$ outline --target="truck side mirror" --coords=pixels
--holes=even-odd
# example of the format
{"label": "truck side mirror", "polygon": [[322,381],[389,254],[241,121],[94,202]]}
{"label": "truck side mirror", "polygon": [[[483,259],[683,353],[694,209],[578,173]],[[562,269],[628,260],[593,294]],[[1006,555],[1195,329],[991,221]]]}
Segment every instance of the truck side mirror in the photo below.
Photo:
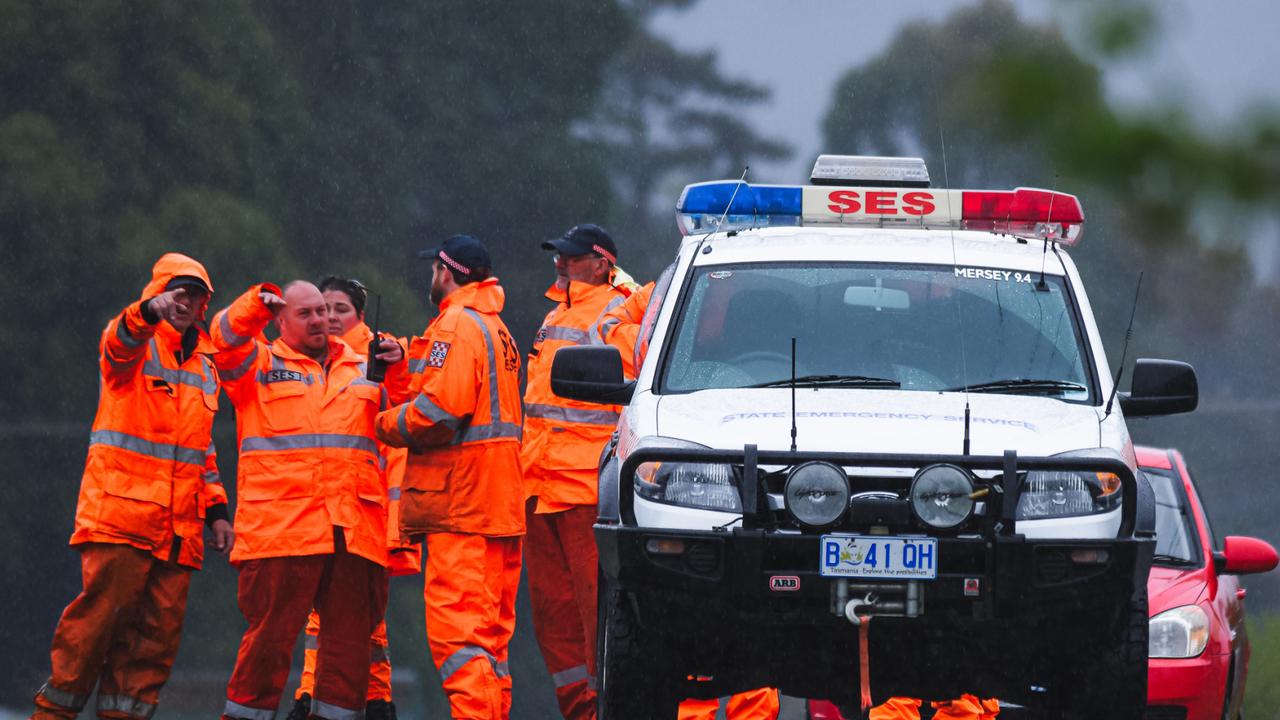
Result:
{"label": "truck side mirror", "polygon": [[1125,417],[1146,417],[1190,412],[1198,406],[1198,381],[1194,368],[1189,364],[1177,361],[1156,359],[1137,359],[1134,366],[1130,394],[1120,394],[1120,404]]}
{"label": "truck side mirror", "polygon": [[587,402],[605,404],[626,404],[630,402],[636,382],[624,380],[621,357],[617,348],[610,346],[569,346],[558,349],[554,357],[551,372],[551,387],[553,392],[560,397]]}

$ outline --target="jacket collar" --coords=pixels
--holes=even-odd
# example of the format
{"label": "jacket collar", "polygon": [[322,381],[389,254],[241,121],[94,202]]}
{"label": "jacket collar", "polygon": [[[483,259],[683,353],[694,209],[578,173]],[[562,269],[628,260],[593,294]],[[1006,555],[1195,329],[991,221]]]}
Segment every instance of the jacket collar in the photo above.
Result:
{"label": "jacket collar", "polygon": [[505,292],[499,282],[497,277],[491,277],[485,280],[463,286],[452,293],[442,300],[440,307],[440,314],[455,306],[470,308],[482,313],[495,314],[501,311],[505,303]]}
{"label": "jacket collar", "polygon": [[580,282],[569,282],[568,287],[568,293],[554,284],[546,291],[545,296],[549,299],[559,303],[564,303],[571,307],[579,303],[589,302],[593,299],[613,291],[614,287],[607,282],[596,285]]}

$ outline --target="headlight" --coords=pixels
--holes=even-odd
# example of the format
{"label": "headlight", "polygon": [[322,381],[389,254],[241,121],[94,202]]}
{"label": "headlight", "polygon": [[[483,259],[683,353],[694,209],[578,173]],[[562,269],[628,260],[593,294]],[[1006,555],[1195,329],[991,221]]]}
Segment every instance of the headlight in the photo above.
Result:
{"label": "headlight", "polygon": [[812,527],[821,527],[829,525],[840,519],[849,507],[850,489],[847,476],[842,469],[829,463],[815,461],[802,464],[794,469],[788,477],[784,489],[786,509],[798,523]]}
{"label": "headlight", "polygon": [[1179,607],[1163,612],[1149,620],[1149,658],[1189,658],[1198,656],[1205,650],[1209,636],[1209,617],[1203,609],[1195,604]]}
{"label": "headlight", "polygon": [[637,494],[649,500],[682,506],[730,512],[741,512],[741,504],[738,486],[737,472],[733,466],[722,464],[667,462],[646,462],[637,467],[635,485]]}
{"label": "headlight", "polygon": [[1026,474],[1019,499],[1016,518],[1022,520],[1077,516],[1107,512],[1121,506],[1121,480],[1115,473],[1103,472],[1050,471],[1031,471]]}
{"label": "headlight", "polygon": [[955,528],[971,516],[974,508],[973,494],[974,490],[972,479],[968,472],[954,465],[938,464],[922,468],[913,480],[911,488],[911,505],[917,518],[931,527],[942,529]]}

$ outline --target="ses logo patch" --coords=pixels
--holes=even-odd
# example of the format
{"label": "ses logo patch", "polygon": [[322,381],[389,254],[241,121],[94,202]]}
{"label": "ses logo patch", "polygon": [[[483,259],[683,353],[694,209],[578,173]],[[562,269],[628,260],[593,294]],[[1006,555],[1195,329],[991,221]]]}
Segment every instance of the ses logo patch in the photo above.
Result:
{"label": "ses logo patch", "polygon": [[427,367],[442,368],[444,365],[451,347],[450,343],[438,341],[434,341],[426,362]]}

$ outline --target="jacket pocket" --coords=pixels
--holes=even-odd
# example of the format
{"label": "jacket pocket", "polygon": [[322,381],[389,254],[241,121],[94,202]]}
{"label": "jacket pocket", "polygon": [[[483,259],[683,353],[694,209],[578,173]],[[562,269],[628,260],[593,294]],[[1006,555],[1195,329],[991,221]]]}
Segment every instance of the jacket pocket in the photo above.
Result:
{"label": "jacket pocket", "polygon": [[300,431],[305,424],[309,410],[305,395],[306,390],[301,381],[280,381],[267,386],[260,396],[260,406],[259,410],[263,427],[274,433],[290,433]]}

